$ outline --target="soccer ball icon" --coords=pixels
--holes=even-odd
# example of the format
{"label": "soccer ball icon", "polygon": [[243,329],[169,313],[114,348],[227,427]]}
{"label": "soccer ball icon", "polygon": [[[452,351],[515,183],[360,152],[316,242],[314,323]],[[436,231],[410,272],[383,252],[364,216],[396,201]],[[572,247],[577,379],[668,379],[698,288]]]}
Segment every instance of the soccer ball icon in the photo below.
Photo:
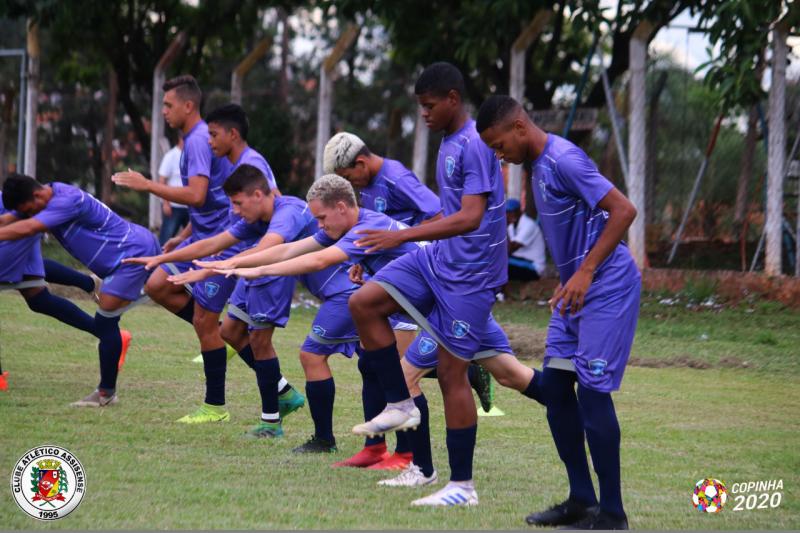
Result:
{"label": "soccer ball icon", "polygon": [[694,489],[692,499],[693,504],[700,512],[713,513],[717,513],[721,511],[727,500],[727,489],[722,481],[715,479],[707,478],[697,482]]}

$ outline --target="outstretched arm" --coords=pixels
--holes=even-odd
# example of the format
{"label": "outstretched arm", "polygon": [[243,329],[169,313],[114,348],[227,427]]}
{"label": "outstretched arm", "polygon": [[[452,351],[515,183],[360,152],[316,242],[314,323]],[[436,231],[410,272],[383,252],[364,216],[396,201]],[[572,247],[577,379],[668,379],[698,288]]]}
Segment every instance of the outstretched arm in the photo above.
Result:
{"label": "outstretched arm", "polygon": [[197,241],[185,247],[153,257],[141,257],[124,259],[123,263],[143,264],[147,270],[151,270],[161,264],[171,262],[183,262],[211,255],[226,249],[236,244],[240,241],[227,230],[209,238]]}
{"label": "outstretched arm", "polygon": [[368,248],[367,253],[396,247],[406,242],[439,240],[473,231],[479,227],[486,209],[487,199],[487,194],[462,195],[462,205],[459,211],[451,215],[420,225],[397,231],[375,230],[360,230],[356,232],[363,236],[355,244],[359,246]]}
{"label": "outstretched arm", "polygon": [[229,270],[217,270],[217,272],[225,274],[226,276],[235,275],[249,279],[259,278],[265,276],[285,276],[300,275],[320,271],[332,265],[343,263],[348,260],[347,254],[338,247],[332,246],[327,248],[283,261],[254,268],[240,268]]}
{"label": "outstretched arm", "polygon": [[130,170],[114,174],[111,179],[116,185],[151,193],[165,200],[189,206],[200,207],[205,203],[209,183],[209,179],[204,176],[192,176],[188,178],[188,185],[183,187],[174,187],[148,179],[138,172]]}
{"label": "outstretched arm", "polygon": [[281,262],[296,257],[324,249],[312,236],[298,241],[277,245],[261,251],[247,255],[240,254],[223,262],[211,262],[195,261],[196,265],[202,268],[227,269],[243,267],[253,267]]}
{"label": "outstretched arm", "polygon": [[48,228],[40,221],[34,218],[32,218],[10,223],[4,226],[0,227],[0,241],[13,240],[17,240],[32,236],[38,233],[46,232]]}

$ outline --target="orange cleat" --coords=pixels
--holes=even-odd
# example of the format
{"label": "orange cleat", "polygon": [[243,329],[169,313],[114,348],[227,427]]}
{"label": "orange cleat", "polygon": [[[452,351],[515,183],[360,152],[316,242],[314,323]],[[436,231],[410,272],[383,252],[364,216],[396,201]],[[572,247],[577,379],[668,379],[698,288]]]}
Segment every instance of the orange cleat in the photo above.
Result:
{"label": "orange cleat", "polygon": [[122,343],[122,347],[120,357],[118,363],[118,370],[121,370],[125,362],[127,352],[129,348],[132,339],[132,335],[130,331],[126,330],[120,330],[120,332]]}
{"label": "orange cleat", "polygon": [[379,463],[391,456],[387,451],[385,442],[366,446],[353,456],[345,460],[334,463],[331,467],[343,467],[366,468],[374,464]]}
{"label": "orange cleat", "polygon": [[8,371],[4,371],[0,373],[0,391],[5,391],[8,389],[8,385],[7,378],[9,374],[9,372]]}
{"label": "orange cleat", "polygon": [[410,452],[395,452],[385,459],[377,463],[371,465],[367,467],[368,469],[383,470],[405,470],[412,461],[414,455]]}

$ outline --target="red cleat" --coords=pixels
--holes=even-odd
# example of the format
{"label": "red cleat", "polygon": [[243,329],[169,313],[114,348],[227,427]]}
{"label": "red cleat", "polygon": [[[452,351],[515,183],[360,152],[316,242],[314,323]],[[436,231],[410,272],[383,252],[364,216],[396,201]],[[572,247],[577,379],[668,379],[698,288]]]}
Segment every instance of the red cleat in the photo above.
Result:
{"label": "red cleat", "polygon": [[132,339],[132,335],[130,331],[126,330],[120,330],[122,345],[120,357],[118,363],[118,371],[122,368],[125,362],[127,352],[129,348]]}
{"label": "red cleat", "polygon": [[4,371],[0,373],[0,391],[5,391],[9,388],[8,387],[7,377],[9,373],[8,371]]}
{"label": "red cleat", "polygon": [[368,469],[385,470],[405,470],[412,461],[414,455],[410,452],[396,452],[385,459],[368,467]]}
{"label": "red cleat", "polygon": [[345,460],[334,463],[331,467],[343,467],[366,468],[381,462],[391,456],[387,451],[385,443],[380,443],[367,446],[353,456]]}

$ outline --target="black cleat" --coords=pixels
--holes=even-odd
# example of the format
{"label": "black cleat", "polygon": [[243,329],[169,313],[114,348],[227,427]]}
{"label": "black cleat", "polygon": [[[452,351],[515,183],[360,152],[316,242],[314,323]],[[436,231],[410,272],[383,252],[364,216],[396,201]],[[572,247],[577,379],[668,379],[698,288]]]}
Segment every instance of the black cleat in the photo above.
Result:
{"label": "black cleat", "polygon": [[558,529],[579,530],[628,530],[629,528],[626,516],[620,518],[604,511],[598,506],[590,509],[586,517],[581,520],[569,525],[560,528]]}
{"label": "black cleat", "polygon": [[534,526],[563,526],[572,525],[586,518],[594,508],[573,500],[568,499],[563,502],[552,506],[544,511],[532,513],[525,518],[526,524]]}
{"label": "black cleat", "polygon": [[335,442],[317,438],[316,436],[311,436],[309,440],[302,445],[294,448],[292,453],[332,453],[338,451]]}
{"label": "black cleat", "polygon": [[481,366],[476,364],[474,373],[469,376],[470,385],[475,391],[478,397],[481,407],[484,412],[489,412],[492,407],[494,399],[494,389],[491,374]]}

